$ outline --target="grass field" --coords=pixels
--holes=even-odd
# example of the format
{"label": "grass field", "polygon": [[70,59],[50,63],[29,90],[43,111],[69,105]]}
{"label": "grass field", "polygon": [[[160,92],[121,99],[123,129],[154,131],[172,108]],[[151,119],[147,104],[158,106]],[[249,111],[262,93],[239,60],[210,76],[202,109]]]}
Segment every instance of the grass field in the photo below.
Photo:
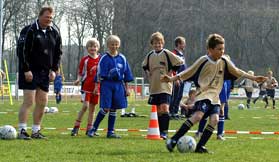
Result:
{"label": "grass field", "polygon": [[[183,161],[200,162],[266,162],[279,162],[279,156],[278,152],[279,144],[279,139],[278,135],[259,135],[237,134],[226,134],[227,141],[217,141],[215,133],[208,143],[207,148],[215,153],[213,154],[198,154],[194,153],[184,154],[179,153],[176,149],[173,153],[169,153],[165,147],[165,141],[159,141],[147,140],[143,137],[147,132],[116,132],[123,137],[120,139],[105,139],[105,131],[100,131],[100,137],[89,138],[84,135],[85,131],[80,131],[80,135],[76,137],[70,137],[70,131],[65,128],[71,128],[81,105],[80,101],[76,100],[58,105],[59,113],[53,114],[45,114],[43,121],[43,127],[48,128],[57,128],[57,130],[43,130],[43,134],[47,136],[49,140],[33,140],[29,141],[17,140],[0,140],[0,162],[17,162],[21,161],[32,162],[41,162],[45,161],[58,162],[64,161],[69,162],[83,162],[87,161],[98,162],[168,162],[172,161],[177,162]],[[235,107],[241,102],[246,102],[243,100],[232,100],[230,103],[230,114],[231,120],[226,120],[225,126],[225,130],[254,131],[265,131],[272,132],[279,131],[279,110],[263,109],[263,103],[259,102],[255,105],[253,105],[251,110],[239,110]],[[116,123],[116,128],[139,129],[147,129],[149,121],[150,109],[145,100],[136,102],[136,110],[138,114],[147,116],[148,117],[126,118],[121,118],[119,112]],[[11,107],[7,102],[0,104],[0,125],[4,125],[8,124],[17,126],[17,112],[20,104],[18,101]],[[178,129],[184,120],[171,120],[170,130]],[[107,118],[101,123],[100,128],[107,128]],[[82,127],[85,128],[87,115],[83,119]],[[31,126],[32,118],[30,113],[30,118],[28,126]],[[49,106],[56,106],[53,102],[49,102]],[[196,130],[198,126],[194,126],[191,130]],[[188,135],[194,135],[192,132]]]}

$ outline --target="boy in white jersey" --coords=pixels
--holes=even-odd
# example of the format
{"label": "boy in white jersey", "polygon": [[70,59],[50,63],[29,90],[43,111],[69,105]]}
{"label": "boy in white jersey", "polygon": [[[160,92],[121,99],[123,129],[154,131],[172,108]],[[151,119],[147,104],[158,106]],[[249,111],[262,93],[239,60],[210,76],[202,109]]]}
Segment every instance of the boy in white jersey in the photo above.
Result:
{"label": "boy in white jersey", "polygon": [[[273,103],[273,109],[275,109],[275,89],[278,85],[278,84],[277,80],[273,77],[273,73],[270,69],[267,73],[267,76],[268,78],[266,82],[267,86],[266,87],[267,93],[267,97],[270,97],[272,99]],[[267,101],[267,105],[266,103],[265,108],[267,108],[268,104],[268,98]]]}
{"label": "boy in white jersey", "polygon": [[225,57],[223,57],[225,46],[225,41],[223,37],[217,34],[211,34],[207,39],[207,55],[200,57],[194,64],[184,71],[172,77],[165,75],[161,77],[161,81],[166,82],[172,82],[178,80],[193,80],[197,88],[196,98],[195,103],[195,111],[192,117],[186,120],[172,138],[167,140],[166,145],[167,149],[172,152],[179,138],[183,136],[193,125],[197,123],[203,118],[209,117],[209,123],[206,127],[197,145],[195,152],[200,153],[209,153],[205,146],[205,145],[211,136],[214,130],[214,127],[217,125],[219,118],[218,118],[220,106],[220,102],[219,95],[223,85],[224,80],[233,79],[231,80],[236,80],[237,78],[244,77],[258,82],[262,82],[266,80],[266,78],[262,76],[253,76],[235,67],[233,63]]}

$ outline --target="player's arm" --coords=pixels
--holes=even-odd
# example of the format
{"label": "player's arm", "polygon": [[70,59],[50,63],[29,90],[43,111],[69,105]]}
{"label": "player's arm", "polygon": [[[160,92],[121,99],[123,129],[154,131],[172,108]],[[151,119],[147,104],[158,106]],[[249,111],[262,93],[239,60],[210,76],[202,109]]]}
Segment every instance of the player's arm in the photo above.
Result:
{"label": "player's arm", "polygon": [[205,57],[202,57],[195,62],[195,63],[185,70],[175,76],[171,77],[167,75],[165,75],[161,77],[161,81],[166,82],[170,82],[178,80],[181,80],[182,81],[190,79],[197,71],[198,69],[205,60]]}
{"label": "player's arm", "polygon": [[267,78],[263,76],[257,76],[251,75],[242,70],[238,68],[229,60],[225,57],[222,57],[226,59],[225,60],[227,64],[229,73],[230,73],[236,77],[238,78],[242,77],[258,82],[264,82]]}
{"label": "player's arm", "polygon": [[23,51],[23,68],[24,72],[26,72],[30,71],[30,66],[29,68],[30,64],[31,56],[30,54],[32,49],[33,43],[33,34],[34,34],[32,29],[29,29],[27,32],[25,39]]}
{"label": "player's arm", "polygon": [[83,74],[84,64],[84,58],[82,58],[79,64],[78,74],[77,78],[74,82],[74,85],[78,85],[80,82]]}
{"label": "player's arm", "polygon": [[56,41],[54,55],[53,60],[52,71],[56,72],[57,71],[58,71],[59,66],[61,58],[62,52],[62,40],[60,34],[57,32],[56,34],[58,35]]}
{"label": "player's arm", "polygon": [[278,85],[278,84],[277,80],[273,77],[273,87],[277,87]]}

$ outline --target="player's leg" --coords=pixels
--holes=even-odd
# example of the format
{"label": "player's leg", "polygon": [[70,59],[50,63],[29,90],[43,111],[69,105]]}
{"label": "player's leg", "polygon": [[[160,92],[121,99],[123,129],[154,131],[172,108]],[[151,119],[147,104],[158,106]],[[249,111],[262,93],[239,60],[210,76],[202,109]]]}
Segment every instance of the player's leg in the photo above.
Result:
{"label": "player's leg", "polygon": [[157,106],[158,110],[157,109],[158,119],[160,133],[160,137],[164,139],[167,139],[169,124],[170,117],[169,116],[169,105],[166,103],[164,103]]}
{"label": "player's leg", "polygon": [[46,138],[45,136],[40,133],[41,128],[41,124],[44,113],[44,108],[46,105],[48,100],[47,91],[39,88],[36,89],[35,100],[35,108],[33,112],[33,120],[32,133],[31,137],[37,139],[42,139]]}
{"label": "player's leg", "polygon": [[176,118],[175,109],[175,103],[177,99],[178,96],[179,86],[174,83],[173,82],[173,87],[172,94],[169,107],[169,110],[170,114],[169,112],[170,119],[174,119]]}
{"label": "player's leg", "polygon": [[204,118],[200,120],[197,132],[195,134],[195,138],[198,139],[200,138],[204,130],[205,126],[207,122],[207,119],[204,119]]}
{"label": "player's leg", "polygon": [[220,140],[225,140],[224,136],[223,138],[224,125],[225,119],[224,115],[224,111],[225,103],[221,103],[219,117],[219,119],[217,131],[217,139]]}
{"label": "player's leg", "polygon": [[114,129],[116,118],[117,113],[116,115],[116,109],[110,109],[108,120],[108,127],[107,138],[121,138],[120,136],[114,133]]}
{"label": "player's leg", "polygon": [[81,99],[83,103],[80,111],[79,112],[74,124],[74,126],[71,132],[71,136],[77,136],[78,134],[79,128],[80,130],[80,125],[82,121],[82,119],[87,110],[89,106],[90,97],[90,93],[87,93],[85,92],[81,94]]}
{"label": "player's leg", "polygon": [[19,132],[18,138],[21,139],[31,139],[27,132],[27,125],[28,115],[31,108],[34,103],[35,99],[35,90],[23,90],[23,102],[19,110],[18,118],[19,120],[18,126]]}
{"label": "player's leg", "polygon": [[94,116],[95,108],[98,103],[98,97],[97,95],[93,95],[92,93],[89,105],[88,119],[87,123],[86,134],[87,136],[89,129],[90,131],[93,127],[93,120]]}

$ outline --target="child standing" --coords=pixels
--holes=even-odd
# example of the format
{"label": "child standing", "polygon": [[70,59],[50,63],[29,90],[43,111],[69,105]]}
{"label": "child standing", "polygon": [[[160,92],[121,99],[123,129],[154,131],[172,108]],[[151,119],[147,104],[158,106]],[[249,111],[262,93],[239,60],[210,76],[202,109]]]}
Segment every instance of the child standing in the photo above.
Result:
{"label": "child standing", "polygon": [[56,104],[59,104],[61,102],[62,98],[61,92],[63,84],[62,81],[63,83],[63,76],[61,74],[59,68],[57,72],[56,71],[56,76],[54,80],[54,93],[56,94],[55,99],[56,97]]}
{"label": "child standing", "polygon": [[157,113],[158,117],[159,127],[161,138],[166,139],[168,131],[169,123],[169,105],[171,100],[172,88],[172,83],[161,82],[158,80],[163,74],[171,76],[172,74],[172,70],[176,70],[185,62],[181,58],[177,56],[168,50],[163,48],[165,42],[164,37],[161,32],[156,32],[151,35],[150,41],[151,47],[152,45],[153,50],[147,54],[142,64],[144,70],[149,81],[149,88],[150,96],[148,102],[148,104],[157,106]]}
{"label": "child standing", "polygon": [[200,153],[210,153],[205,147],[205,145],[213,133],[214,129],[218,122],[219,111],[220,107],[220,102],[219,95],[221,91],[223,84],[224,80],[235,79],[242,77],[248,78],[255,81],[262,82],[266,80],[266,78],[261,76],[254,76],[247,73],[241,70],[234,66],[228,58],[222,56],[224,53],[225,45],[225,41],[223,37],[217,34],[211,34],[207,39],[206,45],[208,54],[199,58],[194,64],[184,71],[172,77],[165,75],[161,77],[161,81],[166,82],[172,82],[178,80],[193,80],[197,88],[196,98],[195,103],[195,111],[191,118],[187,119],[182,125],[172,138],[167,140],[166,145],[167,149],[172,152],[178,141],[180,137],[187,133],[189,129],[203,118],[210,117],[209,123],[206,127],[197,145],[195,152]]}
{"label": "child standing", "polygon": [[[247,79],[247,78],[243,80],[240,84],[240,86],[244,87],[247,99],[247,105],[246,103],[247,109],[250,109],[250,103],[252,96],[252,92],[253,94],[254,87],[257,87],[257,83],[254,81],[250,79]],[[254,75],[254,72],[253,71],[249,71],[247,72],[251,75]]]}
{"label": "child standing", "polygon": [[110,35],[107,39],[107,46],[109,51],[102,56],[98,65],[97,80],[100,84],[100,110],[93,125],[93,128],[89,131],[88,136],[90,137],[94,137],[96,132],[98,129],[99,125],[104,118],[107,113],[109,113],[108,121],[108,125],[107,138],[120,138],[120,136],[114,133],[114,127],[116,119],[116,110],[118,109],[127,108],[127,98],[130,94],[128,88],[128,82],[133,81],[133,76],[129,65],[127,61],[125,56],[121,53],[118,50],[120,46],[120,38],[115,35]]}
{"label": "child standing", "polygon": [[180,104],[181,110],[181,116],[185,116],[187,118],[191,117],[192,113],[193,115],[194,106],[196,91],[194,90],[190,90],[188,95],[189,97],[181,102]]}
{"label": "child standing", "polygon": [[[267,72],[267,76],[268,78],[266,82],[267,86],[266,89],[267,87],[266,91],[267,89],[267,97],[270,97],[272,99],[273,103],[273,109],[275,109],[275,89],[278,85],[278,84],[277,80],[273,77],[273,73],[271,70]],[[268,99],[265,101],[267,102],[265,106],[266,109],[268,105]]]}
{"label": "child standing", "polygon": [[[87,48],[88,55],[83,57],[80,62],[79,67],[78,77],[74,84],[77,85],[81,82],[82,82],[81,86],[82,100],[83,104],[81,109],[75,122],[74,127],[71,133],[71,136],[77,136],[82,118],[87,109],[89,108],[88,119],[87,123],[86,134],[88,134],[88,132],[92,127],[93,118],[95,109],[95,107],[98,103],[99,96],[98,95],[98,85],[94,84],[94,80],[97,70],[97,68],[99,60],[99,56],[98,51],[100,47],[99,41],[95,38],[92,38],[87,41],[86,46],[86,50]],[[96,88],[97,90],[94,89]]]}

